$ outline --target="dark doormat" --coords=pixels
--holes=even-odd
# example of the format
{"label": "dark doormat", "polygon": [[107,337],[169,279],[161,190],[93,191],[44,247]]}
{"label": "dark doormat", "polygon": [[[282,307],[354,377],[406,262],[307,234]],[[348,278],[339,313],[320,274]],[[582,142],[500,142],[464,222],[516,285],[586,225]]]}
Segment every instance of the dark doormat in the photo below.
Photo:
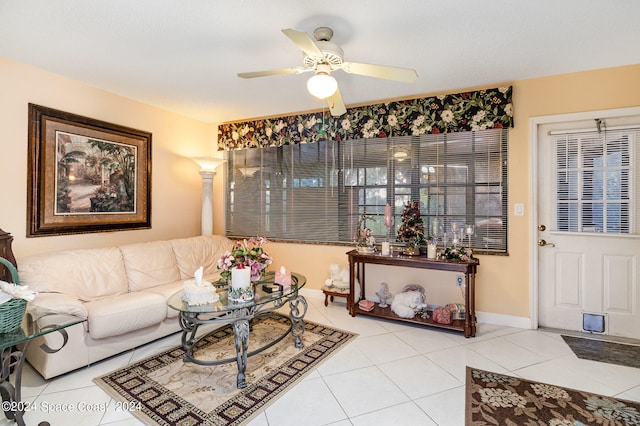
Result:
{"label": "dark doormat", "polygon": [[568,336],[564,335],[561,336],[578,358],[608,363],[637,368],[640,368],[640,346],[628,344],[617,343],[600,340]]}

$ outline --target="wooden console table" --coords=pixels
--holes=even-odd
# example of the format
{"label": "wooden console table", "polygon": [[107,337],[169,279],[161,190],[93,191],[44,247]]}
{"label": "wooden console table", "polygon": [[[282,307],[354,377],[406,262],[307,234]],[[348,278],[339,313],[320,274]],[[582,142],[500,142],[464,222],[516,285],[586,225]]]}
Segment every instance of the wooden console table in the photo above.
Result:
{"label": "wooden console table", "polygon": [[[464,332],[465,337],[475,337],[476,329],[475,304],[475,277],[479,263],[477,259],[472,262],[465,262],[450,260],[442,260],[428,259],[423,256],[409,256],[397,254],[384,256],[379,253],[359,253],[356,249],[348,252],[350,275],[350,290],[347,303],[351,316],[365,315],[448,329]],[[409,318],[403,318],[394,314],[389,307],[381,308],[376,304],[372,311],[366,311],[359,309],[358,304],[359,300],[354,300],[355,291],[355,279],[359,279],[360,287],[360,298],[363,299],[365,294],[365,264],[375,264],[393,266],[400,266],[463,273],[465,278],[464,294],[465,314],[464,320],[453,320],[451,324],[442,324],[432,321],[432,315],[428,318],[423,318],[419,315]]]}

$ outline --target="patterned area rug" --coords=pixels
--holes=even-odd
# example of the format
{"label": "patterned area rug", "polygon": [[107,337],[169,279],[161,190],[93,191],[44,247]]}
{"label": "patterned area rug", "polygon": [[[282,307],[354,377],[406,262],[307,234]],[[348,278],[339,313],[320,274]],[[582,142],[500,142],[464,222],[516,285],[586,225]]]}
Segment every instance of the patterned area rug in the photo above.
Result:
{"label": "patterned area rug", "polygon": [[618,343],[595,339],[584,338],[562,335],[562,337],[567,344],[578,358],[620,365],[637,368],[640,368],[640,346],[635,345]]}
{"label": "patterned area rug", "polygon": [[604,425],[609,426],[640,425],[640,403],[595,394],[547,384],[529,381],[519,378],[467,367],[465,412],[466,416],[465,425],[498,425],[502,426],[537,425],[573,426],[584,425]]}
{"label": "patterned area rug", "polygon": [[[290,334],[277,344],[260,353],[248,358],[246,372],[247,387],[239,391],[236,387],[237,366],[235,362],[218,366],[204,366],[183,362],[184,349],[179,346],[93,380],[114,398],[133,408],[132,413],[149,425],[238,425],[246,422],[285,392],[290,387],[328,358],[339,348],[357,335],[306,320],[303,337],[304,349],[296,349]],[[210,334],[196,350],[197,359],[221,359],[236,357],[232,327],[228,324]],[[249,340],[249,351],[262,346],[284,332],[290,325],[288,317],[278,316],[254,320]]]}

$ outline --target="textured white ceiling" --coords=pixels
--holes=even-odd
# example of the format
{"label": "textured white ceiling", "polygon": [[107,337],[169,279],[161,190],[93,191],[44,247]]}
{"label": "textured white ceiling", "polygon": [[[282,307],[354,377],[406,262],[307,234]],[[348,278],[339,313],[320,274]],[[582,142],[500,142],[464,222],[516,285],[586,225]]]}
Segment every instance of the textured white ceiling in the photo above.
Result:
{"label": "textured white ceiling", "polygon": [[346,105],[493,84],[562,73],[640,63],[640,0],[623,0],[285,0],[0,0],[0,56],[38,67],[137,100],[208,122],[219,122],[323,108],[322,103],[307,93],[305,84],[310,74],[274,76],[248,80],[238,78],[235,73],[303,65],[301,51],[280,31],[285,27],[312,33],[317,26],[330,26],[335,32],[333,40],[341,45],[348,61],[416,68],[419,78],[415,83],[409,84],[335,72]]}

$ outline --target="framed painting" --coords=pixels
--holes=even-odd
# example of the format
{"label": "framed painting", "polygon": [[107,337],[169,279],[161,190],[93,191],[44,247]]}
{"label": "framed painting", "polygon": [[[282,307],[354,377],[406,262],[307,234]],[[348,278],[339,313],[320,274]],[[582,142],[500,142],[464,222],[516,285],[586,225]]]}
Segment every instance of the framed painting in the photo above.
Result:
{"label": "framed painting", "polygon": [[29,103],[28,188],[27,237],[34,237],[151,228],[151,133],[93,119]]}

